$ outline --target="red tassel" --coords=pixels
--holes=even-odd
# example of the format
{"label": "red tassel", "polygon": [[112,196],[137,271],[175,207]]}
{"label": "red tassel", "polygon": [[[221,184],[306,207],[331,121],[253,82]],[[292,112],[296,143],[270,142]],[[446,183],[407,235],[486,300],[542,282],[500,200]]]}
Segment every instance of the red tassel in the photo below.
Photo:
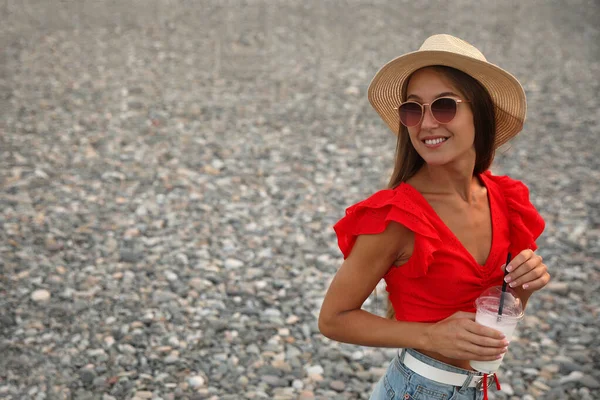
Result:
{"label": "red tassel", "polygon": [[488,374],[484,374],[483,379],[483,385],[484,399],[482,400],[488,400],[488,383],[487,385]]}
{"label": "red tassel", "polygon": [[498,378],[496,373],[495,375],[494,373],[494,377],[496,385],[497,390],[500,391],[501,389],[500,383]]}

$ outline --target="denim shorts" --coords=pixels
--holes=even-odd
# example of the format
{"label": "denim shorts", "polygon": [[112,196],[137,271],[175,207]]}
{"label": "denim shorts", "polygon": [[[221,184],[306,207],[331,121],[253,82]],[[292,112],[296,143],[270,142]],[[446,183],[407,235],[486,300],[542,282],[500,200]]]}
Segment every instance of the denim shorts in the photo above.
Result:
{"label": "denim shorts", "polygon": [[[393,359],[384,375],[377,383],[369,400],[483,400],[483,392],[475,387],[469,388],[468,385],[477,373],[452,366],[429,357],[412,349],[402,349]],[[462,387],[439,383],[417,374],[403,364],[404,351],[408,352],[417,359],[435,367],[449,371],[465,374],[465,383]]]}

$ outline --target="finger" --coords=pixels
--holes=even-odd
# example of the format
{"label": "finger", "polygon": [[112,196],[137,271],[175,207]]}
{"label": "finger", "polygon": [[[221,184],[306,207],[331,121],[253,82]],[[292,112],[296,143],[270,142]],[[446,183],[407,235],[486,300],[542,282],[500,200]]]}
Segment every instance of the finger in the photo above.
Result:
{"label": "finger", "polygon": [[481,336],[487,337],[492,339],[501,340],[506,338],[505,334],[495,329],[482,325],[478,323],[474,322],[475,323],[470,323],[465,326],[467,331],[476,335]]}
{"label": "finger", "polygon": [[480,346],[473,343],[465,342],[461,342],[457,344],[461,350],[475,355],[481,357],[488,357],[494,359],[501,355],[506,353],[508,349],[508,346],[498,347],[492,347]]}
{"label": "finger", "polygon": [[460,318],[464,319],[468,319],[472,321],[475,321],[475,318],[476,314],[462,311],[458,311],[449,317],[448,319],[456,319]]}
{"label": "finger", "polygon": [[525,249],[510,261],[507,267],[508,272],[512,271],[520,265],[524,263],[528,260],[534,255],[533,251],[529,249]]}
{"label": "finger", "polygon": [[536,280],[543,276],[547,271],[544,264],[540,264],[528,272],[511,281],[509,284],[510,287],[514,288],[522,285]]}
{"label": "finger", "polygon": [[526,290],[535,291],[540,289],[547,285],[550,280],[550,276],[551,275],[546,272],[540,277],[539,278],[529,282],[525,283],[522,287]]}
{"label": "finger", "polygon": [[535,255],[529,259],[525,262],[516,267],[512,272],[505,276],[504,280],[508,283],[510,283],[516,280],[520,277],[528,273],[542,264],[542,257]]}
{"label": "finger", "polygon": [[501,339],[490,338],[490,337],[478,335],[470,332],[466,332],[463,336],[466,341],[472,344],[483,348],[490,349],[490,354],[497,353],[501,350],[505,349],[509,345],[509,341],[505,338]]}
{"label": "finger", "polygon": [[461,357],[463,359],[478,361],[494,361],[499,359],[506,353],[491,355],[484,355],[480,354],[476,349],[475,352],[470,352],[466,351],[462,352]]}

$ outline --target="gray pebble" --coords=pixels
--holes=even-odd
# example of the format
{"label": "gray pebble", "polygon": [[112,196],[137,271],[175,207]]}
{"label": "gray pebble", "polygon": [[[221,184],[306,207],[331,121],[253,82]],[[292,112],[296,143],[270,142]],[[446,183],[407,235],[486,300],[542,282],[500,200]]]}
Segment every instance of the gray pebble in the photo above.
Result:
{"label": "gray pebble", "polygon": [[79,372],[80,380],[81,380],[83,385],[86,386],[91,386],[94,382],[96,375],[93,370],[88,369],[84,369]]}
{"label": "gray pebble", "polygon": [[331,389],[332,389],[338,392],[341,392],[345,390],[346,386],[344,382],[337,380],[333,380],[335,381],[331,381],[329,385]]}

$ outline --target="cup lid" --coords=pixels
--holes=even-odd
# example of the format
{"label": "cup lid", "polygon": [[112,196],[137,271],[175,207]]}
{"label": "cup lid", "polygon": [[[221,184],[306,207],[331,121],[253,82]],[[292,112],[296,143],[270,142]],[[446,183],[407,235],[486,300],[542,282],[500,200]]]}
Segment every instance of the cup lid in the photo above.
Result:
{"label": "cup lid", "polygon": [[486,289],[475,301],[477,309],[481,309],[491,313],[499,314],[500,300],[503,296],[502,315],[507,317],[520,318],[523,316],[523,305],[521,300],[512,289],[508,288],[506,292],[502,292],[501,286],[496,286]]}

